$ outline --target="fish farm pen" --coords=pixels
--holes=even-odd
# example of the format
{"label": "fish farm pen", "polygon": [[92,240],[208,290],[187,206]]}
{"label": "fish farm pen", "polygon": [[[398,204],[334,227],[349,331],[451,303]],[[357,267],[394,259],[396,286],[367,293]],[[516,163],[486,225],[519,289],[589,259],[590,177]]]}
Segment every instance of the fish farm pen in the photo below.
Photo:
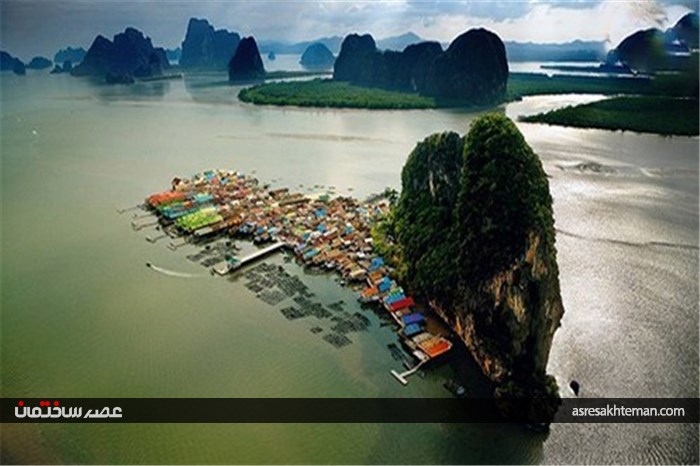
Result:
{"label": "fish farm pen", "polygon": [[[405,386],[407,377],[417,371],[419,367],[452,349],[452,343],[443,336],[428,332],[424,314],[417,310],[415,302],[393,278],[393,271],[373,249],[371,231],[373,224],[389,212],[390,204],[383,196],[374,196],[363,202],[350,197],[293,193],[286,188],[272,189],[259,183],[257,179],[234,171],[210,170],[186,179],[174,178],[169,190],[149,195],[143,204],[120,212],[139,208],[147,213],[133,216],[132,225],[135,231],[154,226],[159,232],[159,236],[147,236],[147,240],[154,243],[161,239],[169,239],[168,247],[174,250],[187,244],[205,243],[215,238],[230,239],[187,257],[211,269],[212,274],[223,275],[240,271],[249,282],[245,286],[269,304],[275,305],[299,291],[294,300],[297,305],[284,308],[281,312],[289,320],[311,314],[321,318],[330,311],[309,300],[302,281],[266,264],[245,267],[284,248],[305,266],[340,273],[342,284],[352,286],[360,290],[357,300],[382,307],[398,326],[399,337],[415,360],[402,374],[391,370],[392,375]],[[356,313],[336,325],[340,331],[323,337],[337,348],[349,343],[344,332],[361,330],[368,325],[367,318],[360,313]],[[242,257],[233,242],[234,237],[251,240],[259,248]],[[280,290],[268,289],[273,284]]]}

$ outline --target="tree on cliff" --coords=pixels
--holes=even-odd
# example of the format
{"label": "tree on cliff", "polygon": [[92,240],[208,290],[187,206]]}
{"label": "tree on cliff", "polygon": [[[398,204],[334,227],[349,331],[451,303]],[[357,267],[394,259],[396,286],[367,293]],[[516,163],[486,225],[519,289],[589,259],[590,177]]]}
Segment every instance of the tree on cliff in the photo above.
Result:
{"label": "tree on cliff", "polygon": [[452,247],[446,246],[455,243],[454,234],[454,213],[458,198],[462,165],[463,139],[453,131],[429,136],[412,151],[402,171],[402,191],[395,210],[394,221],[396,238],[402,249],[403,255],[407,258],[404,278],[409,280],[412,287],[421,290],[431,290],[433,295],[447,299],[456,284],[456,257]]}
{"label": "tree on cliff", "polygon": [[[419,143],[410,155],[402,173],[402,192],[394,212],[389,229],[401,250],[402,267],[409,287],[427,299],[460,336],[484,371],[497,385],[499,394],[556,400],[556,385],[546,373],[546,365],[553,336],[564,311],[560,296],[551,198],[547,179],[539,159],[512,122],[504,116],[493,114],[476,119],[465,139],[454,133],[436,134]],[[553,405],[545,403],[544,409],[548,416]]]}

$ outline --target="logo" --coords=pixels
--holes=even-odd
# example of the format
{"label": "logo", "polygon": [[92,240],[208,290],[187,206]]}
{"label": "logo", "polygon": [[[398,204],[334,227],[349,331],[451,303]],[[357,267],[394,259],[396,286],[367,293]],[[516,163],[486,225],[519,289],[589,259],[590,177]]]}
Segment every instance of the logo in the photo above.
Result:
{"label": "logo", "polygon": [[19,400],[15,409],[15,417],[19,419],[26,418],[34,419],[59,418],[67,419],[82,418],[84,419],[89,418],[103,419],[112,418],[122,418],[122,409],[119,407],[96,409],[89,409],[83,415],[83,407],[69,407],[61,405],[58,400],[50,401],[45,400],[39,401],[39,406],[31,407],[26,405],[23,400]]}

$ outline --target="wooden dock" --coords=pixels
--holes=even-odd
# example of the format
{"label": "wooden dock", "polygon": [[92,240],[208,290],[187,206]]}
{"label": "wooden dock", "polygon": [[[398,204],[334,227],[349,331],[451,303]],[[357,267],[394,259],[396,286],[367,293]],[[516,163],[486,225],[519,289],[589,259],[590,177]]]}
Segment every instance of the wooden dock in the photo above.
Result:
{"label": "wooden dock", "polygon": [[222,276],[239,269],[246,265],[264,257],[286,246],[285,242],[277,242],[267,247],[254,252],[243,258],[238,260],[233,264],[228,261],[225,262],[212,268],[212,271],[217,274]]}
{"label": "wooden dock", "polygon": [[423,365],[429,361],[429,358],[419,358],[419,362],[415,366],[408,370],[401,373],[396,372],[398,371],[392,370],[390,371],[393,376],[404,386],[408,384],[407,377],[417,372]]}

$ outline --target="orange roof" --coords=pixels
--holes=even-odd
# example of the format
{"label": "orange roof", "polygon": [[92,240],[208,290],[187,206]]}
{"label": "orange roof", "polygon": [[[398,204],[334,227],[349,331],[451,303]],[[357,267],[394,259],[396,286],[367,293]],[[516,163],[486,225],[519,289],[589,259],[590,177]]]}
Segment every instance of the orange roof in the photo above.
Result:
{"label": "orange roof", "polygon": [[375,287],[369,287],[362,291],[362,296],[365,297],[370,297],[375,295],[378,293],[378,289]]}
{"label": "orange roof", "polygon": [[180,200],[184,200],[186,198],[186,194],[182,192],[178,191],[166,191],[154,194],[148,197],[147,202],[152,206],[156,206],[166,202],[168,202]]}
{"label": "orange roof", "polygon": [[423,342],[419,343],[419,347],[427,354],[432,358],[436,357],[450,350],[452,346],[450,342],[440,337],[436,337],[427,340]]}

